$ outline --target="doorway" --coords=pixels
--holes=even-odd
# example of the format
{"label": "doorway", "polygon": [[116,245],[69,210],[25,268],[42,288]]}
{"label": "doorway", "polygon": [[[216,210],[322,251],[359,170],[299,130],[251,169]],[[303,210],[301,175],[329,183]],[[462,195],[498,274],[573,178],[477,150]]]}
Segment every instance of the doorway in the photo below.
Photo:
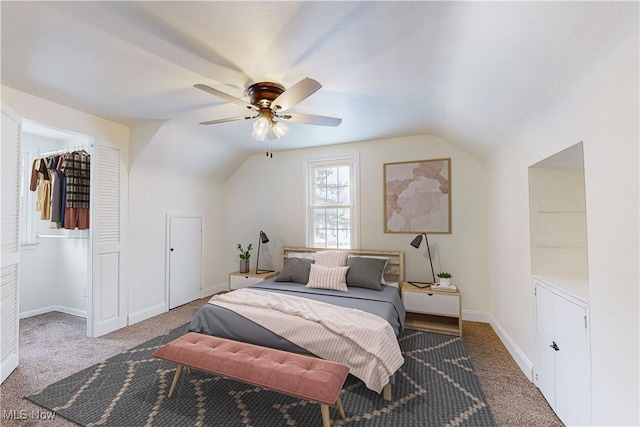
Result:
{"label": "doorway", "polygon": [[[63,162],[65,154],[82,151],[88,165],[93,145],[93,138],[69,131],[56,128],[23,119],[21,142],[20,196],[21,200],[20,235],[20,286],[19,317],[24,318],[55,311],[66,313],[83,318],[87,326],[87,336],[91,336],[87,319],[91,318],[90,290],[92,273],[90,257],[91,237],[88,224],[69,226],[65,229],[64,220],[65,204],[60,204],[66,197],[65,175],[59,172],[58,161]],[[37,163],[38,169],[33,170]]]}

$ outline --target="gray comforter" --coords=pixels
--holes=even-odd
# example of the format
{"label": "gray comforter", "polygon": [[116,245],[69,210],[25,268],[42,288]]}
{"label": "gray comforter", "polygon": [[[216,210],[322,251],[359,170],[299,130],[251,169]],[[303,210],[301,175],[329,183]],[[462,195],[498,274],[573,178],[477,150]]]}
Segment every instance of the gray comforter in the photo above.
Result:
{"label": "gray comforter", "polygon": [[[384,286],[382,291],[352,287],[346,292],[307,288],[305,285],[292,282],[275,282],[272,278],[250,287],[268,292],[274,292],[307,298],[344,307],[359,309],[376,315],[385,319],[389,322],[397,337],[404,328],[405,312],[398,290],[394,287]],[[192,331],[292,352],[303,353],[309,352],[284,338],[249,320],[225,308],[211,304],[206,304],[199,309],[190,323],[189,330]]]}

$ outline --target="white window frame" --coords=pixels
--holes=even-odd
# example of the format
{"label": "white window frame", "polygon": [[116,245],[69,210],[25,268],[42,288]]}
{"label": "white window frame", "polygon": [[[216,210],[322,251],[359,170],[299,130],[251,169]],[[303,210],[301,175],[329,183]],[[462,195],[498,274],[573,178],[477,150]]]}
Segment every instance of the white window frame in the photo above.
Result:
{"label": "white window frame", "polygon": [[36,245],[36,226],[34,218],[34,214],[36,205],[37,191],[30,191],[30,181],[33,162],[39,155],[39,148],[32,146],[22,145],[21,150],[21,176],[22,180],[21,185],[21,226],[21,246],[32,246]]}
{"label": "white window frame", "polygon": [[326,208],[338,207],[341,208],[347,207],[351,210],[350,217],[350,239],[349,248],[352,249],[358,248],[360,243],[359,236],[360,222],[359,207],[360,203],[359,190],[359,154],[336,158],[312,160],[307,160],[305,168],[306,172],[306,247],[318,247],[314,243],[314,209],[318,207],[314,205],[315,183],[314,174],[315,168],[342,166],[349,166],[350,170],[350,205],[322,206]]}

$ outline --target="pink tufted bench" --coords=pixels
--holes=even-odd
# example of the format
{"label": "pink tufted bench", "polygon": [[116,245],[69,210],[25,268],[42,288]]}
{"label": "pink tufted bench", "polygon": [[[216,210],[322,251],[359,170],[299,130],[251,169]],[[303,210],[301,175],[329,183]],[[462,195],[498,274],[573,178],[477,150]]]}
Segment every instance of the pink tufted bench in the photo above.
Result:
{"label": "pink tufted bench", "polygon": [[297,397],[320,403],[323,423],[324,427],[330,427],[329,405],[336,403],[341,417],[346,418],[340,398],[340,393],[349,371],[348,367],[342,364],[313,357],[254,345],[202,334],[191,332],[162,346],[154,352],[155,357],[177,363],[178,365],[168,396],[173,395],[184,366],[191,367],[246,383],[277,391]]}

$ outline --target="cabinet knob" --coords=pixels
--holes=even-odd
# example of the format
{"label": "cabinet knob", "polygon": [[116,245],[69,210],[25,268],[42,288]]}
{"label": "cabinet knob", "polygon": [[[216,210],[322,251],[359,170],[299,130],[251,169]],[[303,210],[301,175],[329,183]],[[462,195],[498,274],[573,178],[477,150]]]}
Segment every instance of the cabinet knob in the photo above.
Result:
{"label": "cabinet knob", "polygon": [[560,350],[556,343],[555,342],[554,340],[552,343],[553,344],[549,346],[555,350],[555,351],[559,351]]}

